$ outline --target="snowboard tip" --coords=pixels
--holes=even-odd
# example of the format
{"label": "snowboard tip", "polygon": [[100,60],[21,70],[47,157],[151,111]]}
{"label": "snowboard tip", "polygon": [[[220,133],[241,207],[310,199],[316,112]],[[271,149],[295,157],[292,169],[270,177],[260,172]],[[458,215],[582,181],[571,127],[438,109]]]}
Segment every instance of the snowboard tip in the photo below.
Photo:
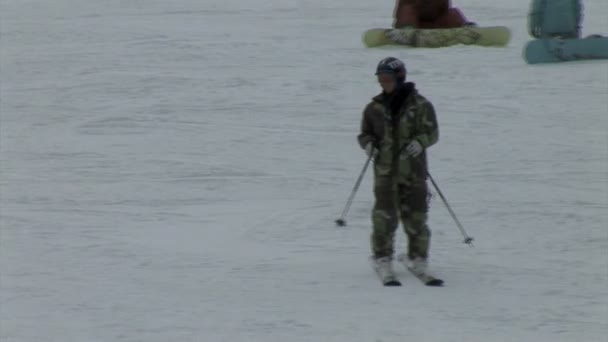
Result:
{"label": "snowboard tip", "polygon": [[362,34],[362,42],[365,47],[370,48],[376,47],[388,44],[390,41],[387,39],[385,34],[388,29],[382,28],[374,28],[366,30]]}

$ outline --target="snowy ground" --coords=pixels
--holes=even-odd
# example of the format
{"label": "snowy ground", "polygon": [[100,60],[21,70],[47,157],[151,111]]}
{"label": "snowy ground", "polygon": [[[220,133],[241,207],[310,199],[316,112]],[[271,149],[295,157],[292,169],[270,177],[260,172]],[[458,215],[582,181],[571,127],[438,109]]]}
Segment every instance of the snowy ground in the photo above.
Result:
{"label": "snowy ground", "polygon": [[[364,342],[421,341],[608,341],[608,65],[605,61],[529,66],[519,56],[528,38],[525,27],[528,1],[456,0],[469,18],[481,25],[507,25],[514,35],[508,48],[455,47],[433,50],[392,48],[363,50],[359,37],[364,28],[390,26],[393,1],[337,0],[205,0],[104,0],[3,0],[0,9],[1,126],[0,145],[0,338],[3,342],[192,341],[335,341]],[[372,72],[378,60],[390,54],[405,59],[416,86],[436,105],[442,137],[430,153],[431,172],[469,233],[475,237],[475,248],[468,248],[437,195],[432,202],[430,225],[433,231],[432,268],[446,279],[446,288],[426,288],[403,271],[404,288],[382,288],[368,265],[371,202],[371,175],[366,176],[343,229],[334,226],[365,159],[355,142],[362,108],[379,89]],[[584,33],[608,33],[608,3],[604,0],[585,1]]]}

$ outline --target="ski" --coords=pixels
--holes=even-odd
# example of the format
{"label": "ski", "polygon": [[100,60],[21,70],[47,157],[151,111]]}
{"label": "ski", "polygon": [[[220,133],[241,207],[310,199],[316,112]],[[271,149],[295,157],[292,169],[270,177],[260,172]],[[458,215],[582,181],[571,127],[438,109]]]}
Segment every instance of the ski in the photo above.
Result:
{"label": "ski", "polygon": [[408,266],[408,262],[409,260],[406,254],[400,254],[397,259],[400,263],[426,286],[439,287],[443,286],[444,282],[443,280],[432,275],[426,272],[418,272]]}
{"label": "ski", "polygon": [[373,257],[370,257],[370,262],[373,269],[376,274],[383,285],[388,287],[401,286],[402,284],[392,270],[384,270],[379,267],[376,261]]}

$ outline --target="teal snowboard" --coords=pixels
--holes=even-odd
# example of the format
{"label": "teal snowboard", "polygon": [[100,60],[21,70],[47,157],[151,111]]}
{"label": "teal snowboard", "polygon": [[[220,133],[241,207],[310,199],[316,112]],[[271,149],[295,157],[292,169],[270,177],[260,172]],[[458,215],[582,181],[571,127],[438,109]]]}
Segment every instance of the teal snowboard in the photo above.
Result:
{"label": "teal snowboard", "polygon": [[389,45],[404,45],[412,47],[417,47],[432,48],[445,47],[460,44],[468,45],[491,46],[503,46],[507,45],[512,34],[508,28],[503,26],[483,27],[468,26],[463,27],[444,29],[420,29],[408,28],[396,29],[376,28],[367,30],[363,33],[362,40],[364,45],[368,48]]}
{"label": "teal snowboard", "polygon": [[546,63],[595,59],[608,59],[608,37],[596,36],[588,36],[590,37],[579,39],[563,39],[557,38],[539,39],[528,42],[524,48],[523,55],[524,60],[529,64]]}

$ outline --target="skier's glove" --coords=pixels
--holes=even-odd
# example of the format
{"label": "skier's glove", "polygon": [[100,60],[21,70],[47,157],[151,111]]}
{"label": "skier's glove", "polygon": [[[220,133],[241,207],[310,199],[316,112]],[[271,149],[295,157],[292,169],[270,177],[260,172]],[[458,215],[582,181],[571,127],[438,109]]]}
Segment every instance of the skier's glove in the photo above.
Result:
{"label": "skier's glove", "polygon": [[376,158],[378,154],[378,150],[373,142],[368,142],[365,146],[364,150],[365,150],[366,155],[371,158]]}
{"label": "skier's glove", "polygon": [[412,157],[416,157],[422,153],[423,149],[422,145],[416,140],[414,140],[409,144],[408,144],[405,151],[408,156]]}

